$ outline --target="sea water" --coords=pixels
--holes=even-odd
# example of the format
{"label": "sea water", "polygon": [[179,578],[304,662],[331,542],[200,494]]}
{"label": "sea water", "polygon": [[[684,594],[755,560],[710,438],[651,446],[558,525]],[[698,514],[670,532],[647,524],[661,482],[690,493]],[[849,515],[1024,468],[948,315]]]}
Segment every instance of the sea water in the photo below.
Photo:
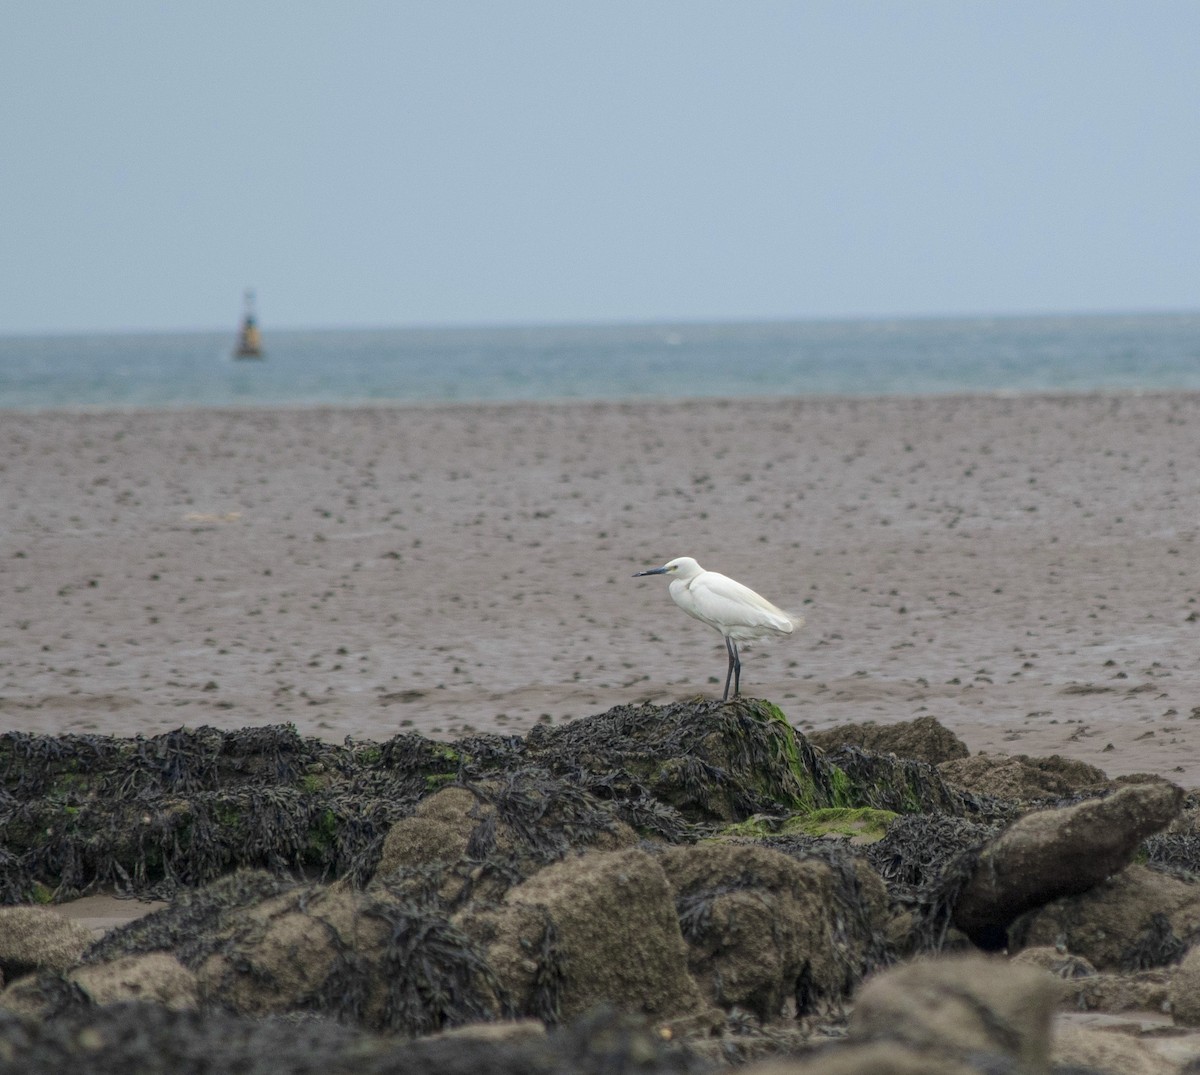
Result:
{"label": "sea water", "polygon": [[0,409],[317,405],[375,402],[611,400],[830,395],[899,395],[1200,389],[1200,313],[1165,314],[743,323],[304,331],[264,328],[264,359],[233,359],[234,333],[44,336],[0,336]]}

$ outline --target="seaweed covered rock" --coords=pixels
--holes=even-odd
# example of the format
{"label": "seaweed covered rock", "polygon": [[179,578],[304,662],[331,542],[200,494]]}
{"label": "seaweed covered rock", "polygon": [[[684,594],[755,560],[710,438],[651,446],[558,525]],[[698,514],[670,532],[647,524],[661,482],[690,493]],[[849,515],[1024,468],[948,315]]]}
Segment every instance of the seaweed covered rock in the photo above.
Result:
{"label": "seaweed covered rock", "polygon": [[[361,898],[350,892],[309,885],[294,888],[230,915],[221,931],[206,940],[210,952],[196,967],[202,999],[237,1013],[254,1016],[322,1007],[337,1000],[332,994],[339,984],[336,979],[352,976],[349,967],[343,972],[343,964],[358,964],[357,954],[381,950],[386,936],[382,922],[361,917]],[[363,965],[359,979],[368,994],[350,1003],[380,1007],[379,982],[366,986],[371,971]]]}
{"label": "seaweed covered rock", "polygon": [[846,747],[822,757],[770,702],[739,698],[736,702],[682,702],[667,706],[622,706],[554,728],[537,727],[525,738],[526,757],[599,793],[623,800],[646,794],[680,812],[692,822],[725,823],[763,814],[776,814],[834,807],[869,807],[900,812],[935,810],[959,814],[980,812],[984,806],[969,792],[949,788],[933,767],[920,761]]}
{"label": "seaweed covered rock", "polygon": [[693,821],[722,822],[745,819],[755,813],[838,805],[830,773],[819,761],[814,751],[771,703],[750,699],[739,699],[733,702],[683,702],[661,707],[649,704],[615,707],[607,712],[554,727],[537,726],[526,736],[525,747],[529,759],[592,790],[618,798],[635,798],[644,791]]}
{"label": "seaweed covered rock", "polygon": [[168,899],[178,889],[203,885],[237,868],[263,868],[279,874],[346,877],[363,884],[375,871],[385,837],[395,822],[414,814],[420,801],[451,782],[485,788],[518,780],[526,790],[541,780],[550,802],[590,795],[590,813],[607,813],[603,824],[612,831],[614,818],[645,834],[672,841],[688,838],[696,824],[822,805],[856,805],[835,789],[833,775],[773,706],[745,699],[728,705],[712,703],[624,707],[555,728],[537,728],[526,737],[479,735],[449,745],[406,733],[381,744],[353,743],[337,746],[301,737],[288,725],[225,731],[201,727],[148,738],[0,734],[0,900],[28,903],[43,895],[62,900],[100,886]]}
{"label": "seaweed covered rock", "polygon": [[340,886],[302,885],[227,916],[223,929],[205,941],[206,955],[194,954],[200,999],[240,1014],[257,1016],[295,1011],[315,1011],[376,1028],[417,1035],[479,1019],[495,1018],[499,1012],[493,977],[475,946],[437,910],[375,890],[365,894]]}
{"label": "seaweed covered rock", "polygon": [[[876,808],[900,813],[933,810],[976,815],[988,808],[968,792],[952,790],[923,762],[846,747],[824,759],[769,702],[741,698],[729,703],[694,701],[665,706],[624,706],[554,727],[538,726],[526,736],[474,735],[447,745],[408,732],[381,744],[350,741],[340,747],[301,736],[288,724],[226,732],[204,727],[148,737],[0,735],[0,903],[67,898],[101,887],[164,898],[246,867],[292,877],[347,878],[359,885],[405,861],[457,871],[457,864],[479,858],[492,824],[484,804],[494,799],[495,852],[504,854],[506,833],[527,850],[527,866],[554,860],[570,846],[628,842],[631,832],[673,843],[694,839],[704,829],[761,815],[786,816],[828,808]],[[476,817],[466,817],[444,799],[423,808],[421,802],[451,784],[473,789]],[[389,832],[394,834],[382,872],[376,870]],[[503,817],[502,800],[514,806],[514,817]]]}
{"label": "seaweed covered rock", "polygon": [[995,949],[1007,944],[1007,928],[1019,915],[1059,897],[1086,892],[1129,863],[1142,840],[1168,825],[1182,804],[1183,792],[1171,784],[1130,785],[1103,799],[1088,800],[1064,809],[1039,811],[1025,815],[984,848],[954,907],[954,923],[981,947]]}
{"label": "seaweed covered rock", "polygon": [[971,876],[980,852],[1004,827],[998,822],[976,821],[944,814],[916,814],[900,816],[890,826],[882,839],[865,847],[866,857],[887,886],[894,910],[889,926],[889,939],[899,956],[910,956],[925,952],[938,952],[970,943],[951,923],[960,891]]}
{"label": "seaweed covered rock", "polygon": [[385,840],[375,879],[396,878],[396,884],[407,883],[396,874],[431,867],[441,868],[440,895],[448,903],[467,898],[498,898],[509,886],[529,876],[542,866],[589,847],[612,850],[637,844],[637,834],[619,818],[612,805],[565,781],[537,770],[521,770],[498,779],[446,787],[420,802],[412,816],[395,821]]}
{"label": "seaweed covered rock", "polygon": [[606,1001],[664,1022],[715,1021],[687,969],[687,955],[667,878],[657,860],[639,849],[603,852],[595,851],[548,866],[506,893],[498,907],[472,906],[456,915],[453,922],[485,953],[514,1014],[537,1017],[553,1025],[577,1016]]}
{"label": "seaweed covered rock", "polygon": [[915,902],[944,879],[952,862],[974,850],[981,849],[1003,829],[1001,823],[979,821],[943,814],[914,814],[898,817],[889,826],[882,839],[864,848],[866,857],[886,883],[894,898],[903,903]]}
{"label": "seaweed covered rock", "polygon": [[872,721],[846,724],[807,733],[807,737],[812,744],[826,751],[832,751],[844,746],[852,746],[871,753],[891,753],[900,757],[918,760],[932,765],[969,756],[967,745],[933,717],[925,716],[913,720],[882,724]]}
{"label": "seaweed covered rock", "polygon": [[391,821],[407,813],[427,790],[430,777],[457,774],[458,761],[441,756],[427,741],[408,745],[400,758],[391,746],[337,746],[299,737],[293,726],[271,726],[227,731],[205,728],[127,739],[99,736],[48,737],[7,732],[0,740],[0,898],[22,903],[47,892],[61,900],[105,884],[124,891],[168,897],[180,887],[205,884],[238,867],[259,867],[282,873],[315,870],[326,874],[364,876]]}
{"label": "seaweed covered rock", "polygon": [[1081,894],[1058,899],[1020,918],[1009,931],[1012,947],[1021,948],[1061,944],[1073,955],[1084,957],[1099,969],[1129,972],[1178,962],[1190,946],[1200,939],[1200,884],[1133,864]]}
{"label": "seaweed covered rock", "polygon": [[1095,794],[1109,790],[1115,786],[1102,770],[1083,762],[1056,755],[1047,757],[1013,756],[981,753],[970,757],[946,761],[938,766],[940,774],[951,785],[1008,801],[1024,803],[1072,798],[1084,793]]}
{"label": "seaweed covered rock", "polygon": [[66,735],[55,737],[16,732],[0,734],[0,787],[22,800],[37,797],[66,799],[103,788],[127,796],[168,792],[181,797],[196,792],[295,783],[307,776],[342,767],[352,753],[351,749],[300,737],[293,725],[264,725],[225,731],[205,726],[171,731],[157,736],[125,738],[96,735]]}
{"label": "seaweed covered rock", "polygon": [[[380,883],[365,893],[345,885],[288,882],[261,871],[241,871],[201,889],[180,894],[171,904],[107,934],[84,954],[85,967],[110,968],[149,954],[167,954],[195,975],[199,1004],[254,1016],[307,1012],[416,1036],[474,1020],[496,1018],[500,1012],[495,980],[478,951],[433,902]],[[74,998],[43,984],[42,1010],[69,1008]]]}
{"label": "seaweed covered rock", "polygon": [[941,813],[982,816],[993,813],[998,807],[965,789],[953,788],[945,782],[935,767],[925,762],[888,753],[874,752],[847,745],[830,751],[822,760],[834,774],[834,782],[840,793],[836,805],[864,806],[901,813]]}
{"label": "seaweed covered rock", "polygon": [[714,843],[665,850],[657,857],[671,884],[683,935],[688,944],[688,968],[712,1003],[727,1011],[740,1007],[765,1023],[784,1014],[807,1015],[821,1004],[839,1004],[883,957],[882,935],[887,902],[882,883],[868,870],[839,875],[828,863],[816,858],[797,859],[768,848],[746,844]]}

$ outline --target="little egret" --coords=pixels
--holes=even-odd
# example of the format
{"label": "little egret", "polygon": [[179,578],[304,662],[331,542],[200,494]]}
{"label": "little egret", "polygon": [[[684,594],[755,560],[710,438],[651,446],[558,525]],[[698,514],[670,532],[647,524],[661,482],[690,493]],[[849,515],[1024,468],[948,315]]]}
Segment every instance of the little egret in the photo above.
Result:
{"label": "little egret", "polygon": [[673,600],[684,612],[716,629],[724,637],[729,660],[723,700],[728,700],[731,678],[735,699],[739,692],[741,666],[737,643],[789,635],[804,624],[803,617],[782,610],[746,586],[720,573],[705,570],[692,557],[678,557],[659,567],[636,573],[633,577],[664,574],[671,576],[669,591]]}

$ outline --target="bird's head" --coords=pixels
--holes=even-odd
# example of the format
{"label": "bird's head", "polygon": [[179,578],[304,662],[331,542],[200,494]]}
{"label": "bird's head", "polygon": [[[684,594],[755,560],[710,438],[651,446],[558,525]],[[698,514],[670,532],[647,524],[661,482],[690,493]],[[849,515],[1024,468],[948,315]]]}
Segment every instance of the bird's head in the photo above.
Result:
{"label": "bird's head", "polygon": [[678,557],[668,562],[663,566],[635,573],[634,577],[663,574],[673,577],[688,579],[704,571],[693,557]]}

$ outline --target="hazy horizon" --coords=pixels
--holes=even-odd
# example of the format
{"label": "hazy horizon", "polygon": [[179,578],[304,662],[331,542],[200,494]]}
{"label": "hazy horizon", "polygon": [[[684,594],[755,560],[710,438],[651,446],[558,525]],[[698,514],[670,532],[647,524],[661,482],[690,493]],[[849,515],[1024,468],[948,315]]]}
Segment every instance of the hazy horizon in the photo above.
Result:
{"label": "hazy horizon", "polygon": [[[1146,309],[1003,311],[952,313],[867,314],[856,316],[771,317],[651,319],[519,322],[463,322],[384,324],[290,324],[265,326],[266,331],[276,333],[311,333],[470,332],[590,329],[720,327],[788,325],[955,322],[972,322],[1107,318],[1200,318],[1199,307],[1195,309],[1174,308]],[[0,332],[2,338],[43,337],[235,335],[240,322],[238,311],[227,325],[96,329],[85,327],[70,330],[26,332]]]}

